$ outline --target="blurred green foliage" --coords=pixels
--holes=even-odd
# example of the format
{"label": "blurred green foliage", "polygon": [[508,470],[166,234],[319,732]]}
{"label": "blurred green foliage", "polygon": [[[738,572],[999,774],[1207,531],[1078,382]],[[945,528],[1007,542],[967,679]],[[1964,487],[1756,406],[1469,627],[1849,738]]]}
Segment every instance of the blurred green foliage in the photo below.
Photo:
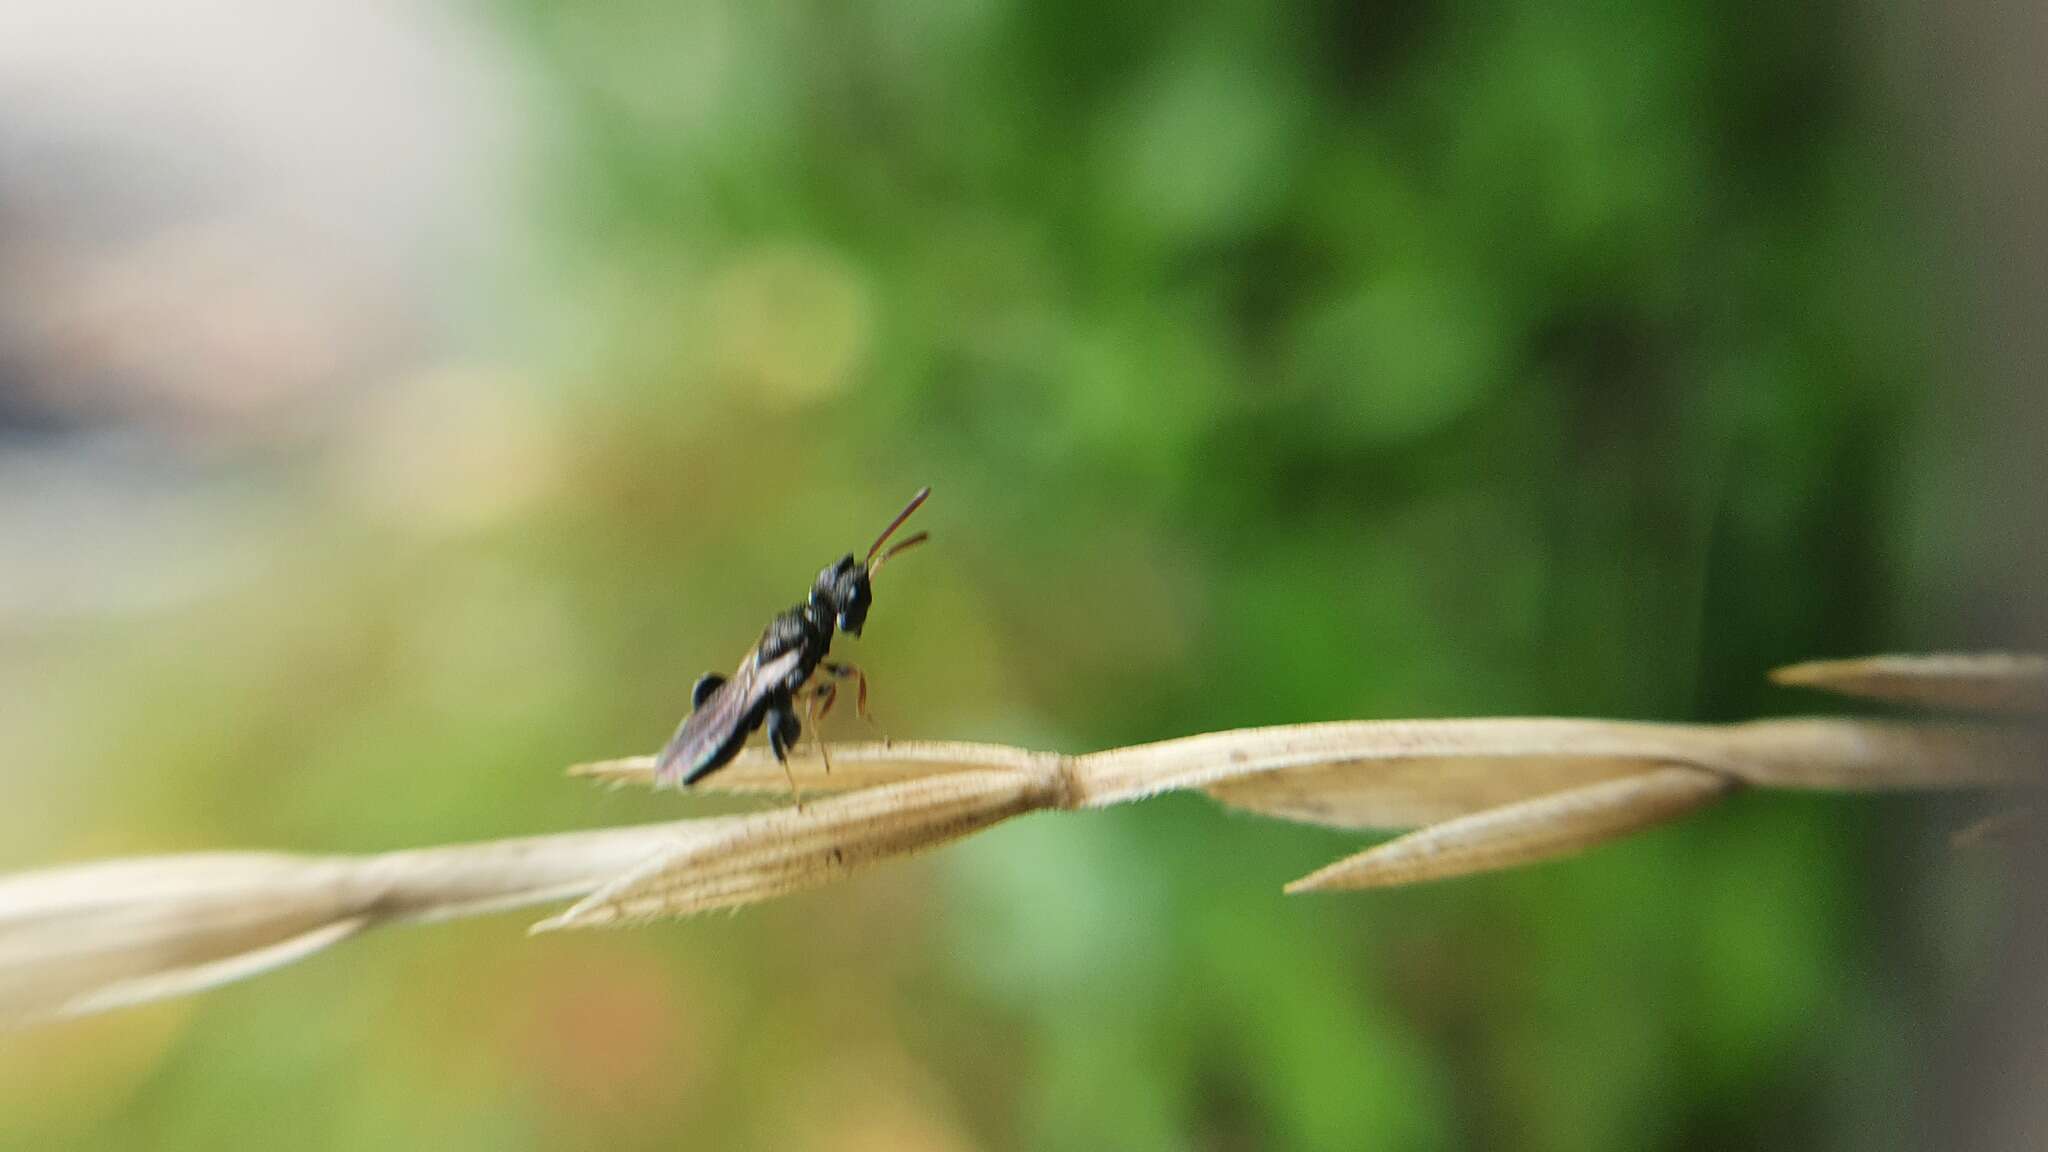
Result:
{"label": "blurred green foliage", "polygon": [[[1239,725],[1349,717],[1531,713],[1722,719],[1804,706],[1763,686],[1773,662],[1894,647],[1945,634],[1944,570],[1904,544],[1942,465],[1926,446],[1928,274],[1905,188],[1910,147],[1871,90],[1848,8],[1764,3],[1234,4],[943,2],[576,5],[502,0],[485,10],[518,51],[547,135],[528,269],[493,290],[475,365],[394,385],[301,471],[267,479],[280,558],[258,585],[182,613],[47,641],[41,702],[56,765],[97,765],[105,783],[52,784],[12,863],[124,850],[259,844],[345,851],[669,816],[684,801],[578,788],[559,765],[657,745],[701,670],[726,667],[823,562],[860,543],[921,482],[936,543],[890,572],[860,654],[892,735],[1010,740],[1076,750]],[[1923,850],[1914,887],[1890,856],[1926,848],[1897,805],[1752,796],[1685,827],[1530,873],[1350,899],[1282,899],[1278,886],[1357,843],[1174,799],[1108,814],[1024,820],[933,859],[751,913],[625,934],[525,940],[511,921],[390,934],[211,998],[8,1042],[0,1127],[18,1147],[645,1147],[1173,1149],[1899,1147],[1954,950],[1929,924],[1964,882]]]}

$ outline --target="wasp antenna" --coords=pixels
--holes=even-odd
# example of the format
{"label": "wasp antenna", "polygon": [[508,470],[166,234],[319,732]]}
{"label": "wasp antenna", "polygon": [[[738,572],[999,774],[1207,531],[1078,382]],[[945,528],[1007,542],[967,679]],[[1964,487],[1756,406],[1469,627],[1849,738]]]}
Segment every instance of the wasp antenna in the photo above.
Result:
{"label": "wasp antenna", "polygon": [[920,489],[903,509],[882,532],[868,552],[864,564],[870,563],[895,531],[914,513],[928,497],[932,489],[927,486]]}
{"label": "wasp antenna", "polygon": [[894,545],[878,559],[868,566],[870,575],[878,573],[887,561],[897,555],[927,541],[930,537],[928,532],[921,531]]}

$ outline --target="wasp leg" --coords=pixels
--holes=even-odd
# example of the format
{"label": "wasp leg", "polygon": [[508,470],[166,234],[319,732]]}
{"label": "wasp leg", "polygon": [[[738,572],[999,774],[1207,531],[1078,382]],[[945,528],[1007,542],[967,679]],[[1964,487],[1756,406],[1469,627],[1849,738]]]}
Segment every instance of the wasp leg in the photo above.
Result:
{"label": "wasp leg", "polygon": [[819,752],[825,774],[829,776],[831,772],[830,760],[826,745],[816,724],[827,715],[836,700],[836,686],[827,682],[815,686],[805,697],[805,720],[813,726],[813,741]]}
{"label": "wasp leg", "polygon": [[859,666],[849,663],[826,662],[820,665],[821,670],[838,679],[854,678],[856,682],[856,710],[861,719],[871,725],[876,724],[868,710],[868,679],[866,673]]}
{"label": "wasp leg", "polygon": [[[827,682],[816,685],[813,691],[813,699],[816,704],[815,720],[821,721],[827,717],[836,703],[837,693],[837,685]],[[807,716],[807,722],[811,721],[813,717]]]}
{"label": "wasp leg", "polygon": [[705,674],[696,681],[692,691],[692,711],[702,707],[705,701],[726,682],[726,676],[714,672]]}
{"label": "wasp leg", "polygon": [[788,759],[788,752],[801,736],[802,725],[793,711],[788,693],[779,693],[771,705],[766,717],[771,750],[783,768],[796,806],[801,809],[801,794]]}

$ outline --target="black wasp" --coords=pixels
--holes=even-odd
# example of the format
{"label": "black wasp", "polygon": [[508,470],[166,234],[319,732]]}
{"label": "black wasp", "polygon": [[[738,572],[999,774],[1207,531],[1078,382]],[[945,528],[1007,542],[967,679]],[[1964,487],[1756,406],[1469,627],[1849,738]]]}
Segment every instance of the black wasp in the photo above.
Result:
{"label": "black wasp", "polygon": [[[772,751],[788,774],[787,754],[802,732],[795,705],[803,700],[806,719],[822,718],[836,700],[838,681],[851,677],[857,681],[857,708],[866,717],[867,679],[854,665],[826,661],[835,630],[859,637],[871,605],[871,580],[889,559],[929,538],[924,531],[908,537],[876,558],[885,543],[928,497],[930,488],[920,489],[877,539],[860,563],[850,553],[818,573],[806,602],[775,616],[731,678],[710,672],[696,681],[691,710],[659,757],[655,772],[657,785],[691,785],[732,761],[752,733],[766,724]],[[806,687],[815,670],[831,678]]]}

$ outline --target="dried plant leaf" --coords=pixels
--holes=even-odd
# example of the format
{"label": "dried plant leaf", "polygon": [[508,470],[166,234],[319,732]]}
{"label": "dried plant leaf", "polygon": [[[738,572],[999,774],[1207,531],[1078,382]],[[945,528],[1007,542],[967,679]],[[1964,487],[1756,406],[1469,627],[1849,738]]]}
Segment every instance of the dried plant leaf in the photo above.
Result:
{"label": "dried plant leaf", "polygon": [[2048,655],[2014,653],[1978,654],[1888,655],[1854,659],[1806,662],[1773,670],[1770,678],[1779,684],[1809,687],[1842,694],[1933,708],[2012,715],[2048,715]]}
{"label": "dried plant leaf", "polygon": [[1719,800],[1734,784],[1728,778],[1690,767],[1666,766],[1641,774],[1610,780],[1448,821],[1422,829],[1340,861],[1287,885],[1286,892],[1297,893],[1385,887],[1458,877],[1561,858],[1671,820]]}
{"label": "dried plant leaf", "polygon": [[796,809],[778,809],[735,819],[722,834],[681,845],[645,862],[560,915],[535,926],[535,931],[616,924],[744,905],[828,883],[872,862],[927,850],[1021,813],[1058,804],[1059,782],[1042,774],[986,770],[943,774],[851,793]]}

